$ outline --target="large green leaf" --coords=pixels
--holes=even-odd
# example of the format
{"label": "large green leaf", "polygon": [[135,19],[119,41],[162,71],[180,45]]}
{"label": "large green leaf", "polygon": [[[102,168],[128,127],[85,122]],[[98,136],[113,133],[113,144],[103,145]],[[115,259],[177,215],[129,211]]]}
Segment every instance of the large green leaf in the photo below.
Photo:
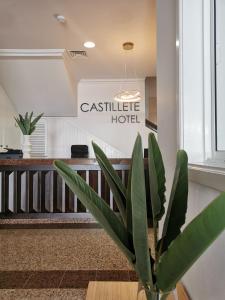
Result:
{"label": "large green leaf", "polygon": [[168,247],[173,240],[179,235],[181,227],[185,222],[185,217],[187,209],[188,191],[188,158],[186,153],[183,149],[177,152],[177,159],[176,166],[172,188],[169,203],[167,212],[163,228],[162,239],[160,243],[160,252],[164,252]]}
{"label": "large green leaf", "polygon": [[34,118],[32,122],[31,121],[32,126],[35,126],[39,120],[40,120],[43,115],[43,113],[41,113],[41,114]]}
{"label": "large green leaf", "polygon": [[30,114],[29,119],[30,123],[32,120],[33,114],[33,110]]}
{"label": "large green leaf", "polygon": [[[126,218],[127,230],[132,236],[132,212],[131,195],[131,188],[132,170],[132,165],[133,157],[132,157],[130,165],[130,168],[128,178],[127,191],[127,195],[126,200],[127,198],[126,207]],[[133,244],[133,239],[132,242]]]}
{"label": "large green leaf", "polygon": [[151,201],[153,217],[155,221],[159,221],[163,215],[164,214],[165,192],[166,188],[165,187],[165,171],[161,153],[157,142],[154,134],[150,133],[149,135],[148,142],[149,147],[148,148],[149,173],[150,187]]}
{"label": "large green leaf", "polygon": [[130,246],[126,229],[114,212],[113,212],[105,201],[99,197],[95,191],[76,173],[62,161],[55,161],[54,165],[58,172],[64,179],[66,183],[69,187],[77,196],[82,203],[92,214],[121,249],[131,263],[134,263],[135,259],[135,255],[131,252],[132,247]]}
{"label": "large green leaf", "polygon": [[24,135],[26,134],[26,130],[23,124],[23,122],[20,122],[22,121],[18,118],[14,117],[15,120],[17,124],[21,130]]}
{"label": "large green leaf", "polygon": [[148,167],[145,167],[145,180],[146,196],[147,213],[148,223],[148,227],[152,228],[153,226],[153,218],[152,211],[151,198],[150,187],[149,172]]}
{"label": "large green leaf", "polygon": [[133,240],[136,258],[136,270],[142,283],[146,287],[153,287],[152,273],[151,269],[151,265],[149,252],[147,223],[146,200],[145,181],[144,166],[143,155],[142,142],[139,134],[134,145],[133,156],[132,168],[131,187],[131,193],[132,213],[133,235]]}
{"label": "large green leaf", "polygon": [[160,290],[164,292],[168,292],[174,288],[178,282],[186,272],[203,253],[213,242],[225,228],[225,193],[223,193],[218,197],[193,220],[185,229],[171,244],[166,252],[162,256],[160,260],[156,271],[157,279],[157,285]]}
{"label": "large green leaf", "polygon": [[28,136],[29,135],[31,134],[30,131],[30,126],[31,124],[29,119],[28,112],[26,112],[24,120],[24,122]]}
{"label": "large green leaf", "polygon": [[104,153],[98,145],[93,142],[94,143],[92,143],[96,158],[102,170],[107,181],[112,192],[117,205],[122,218],[124,222],[125,225],[126,223],[126,212],[125,208],[126,204],[126,189],[117,173]]}

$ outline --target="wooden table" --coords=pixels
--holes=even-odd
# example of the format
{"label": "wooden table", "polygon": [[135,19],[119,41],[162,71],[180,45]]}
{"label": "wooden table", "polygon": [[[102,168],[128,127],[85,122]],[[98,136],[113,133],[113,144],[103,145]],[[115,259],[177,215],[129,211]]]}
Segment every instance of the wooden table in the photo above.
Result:
{"label": "wooden table", "polygon": [[[89,282],[86,300],[137,300],[136,294],[137,296],[138,283],[136,282],[106,282],[97,281],[93,282]],[[180,300],[190,300],[182,284],[180,282],[177,286],[178,298]],[[146,300],[145,296],[141,295],[138,300]],[[174,300],[176,299],[172,296],[174,295],[170,295],[167,300]]]}

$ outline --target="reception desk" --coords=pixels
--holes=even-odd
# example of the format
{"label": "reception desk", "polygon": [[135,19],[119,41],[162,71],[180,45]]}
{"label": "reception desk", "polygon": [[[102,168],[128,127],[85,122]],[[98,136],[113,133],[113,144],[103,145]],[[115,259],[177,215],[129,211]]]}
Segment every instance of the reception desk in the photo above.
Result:
{"label": "reception desk", "polygon": [[[53,163],[55,159],[10,159],[0,160],[0,216],[6,216],[15,217],[21,214],[35,214],[58,213],[62,213],[83,214],[87,213],[86,209],[68,187],[63,180],[54,169]],[[112,194],[102,172],[99,167],[95,159],[61,159],[69,165],[109,204],[112,209],[117,210]],[[112,159],[111,162],[124,183],[126,184],[128,179],[128,172],[130,164],[130,159]]]}

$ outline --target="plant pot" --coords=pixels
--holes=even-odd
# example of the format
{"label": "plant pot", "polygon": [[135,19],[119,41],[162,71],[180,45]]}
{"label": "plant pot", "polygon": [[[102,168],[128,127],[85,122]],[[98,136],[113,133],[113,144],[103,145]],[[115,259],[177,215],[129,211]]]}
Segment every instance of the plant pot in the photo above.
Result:
{"label": "plant pot", "polygon": [[23,158],[31,158],[31,152],[32,146],[30,141],[30,137],[32,136],[28,135],[23,135],[23,141],[22,148],[23,154]]}

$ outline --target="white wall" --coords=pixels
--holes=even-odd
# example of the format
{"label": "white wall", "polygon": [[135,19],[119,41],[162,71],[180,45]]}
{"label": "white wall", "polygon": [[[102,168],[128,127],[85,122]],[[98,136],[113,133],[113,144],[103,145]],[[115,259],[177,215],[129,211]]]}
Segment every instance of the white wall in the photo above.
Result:
{"label": "white wall", "polygon": [[[78,88],[78,118],[46,118],[48,129],[48,156],[68,156],[70,153],[70,146],[73,144],[77,144],[84,143],[89,145],[90,151],[91,149],[91,140],[96,140],[110,147],[106,147],[110,157],[119,155],[119,153],[125,157],[130,157],[132,152],[133,145],[138,132],[142,135],[144,146],[147,147],[147,136],[150,131],[149,129],[145,127],[145,92],[144,79],[142,80],[128,80],[124,83],[119,80],[88,80],[80,82]],[[142,99],[138,106],[140,107],[140,111],[136,111],[118,112],[108,111],[98,112],[94,110],[91,112],[82,112],[80,106],[84,103],[89,103],[85,106],[85,110],[94,103],[103,102],[112,102],[117,107],[118,103],[113,100],[114,95],[120,91],[122,85],[123,88],[133,89],[137,89],[141,91]],[[133,123],[127,122],[122,124],[118,123],[112,123],[112,117],[118,117],[121,115],[135,115],[134,119],[136,122],[136,115],[139,123]],[[93,152],[91,151],[91,156],[93,156]]]}
{"label": "white wall", "polygon": [[47,117],[49,118],[45,118],[47,125],[47,156],[53,158],[67,158],[71,156],[71,144],[86,145],[89,147],[89,157],[94,158],[95,156],[92,147],[92,141],[94,141],[101,147],[108,157],[119,158],[126,157],[125,154],[98,137],[92,134],[88,131],[79,126],[79,121],[75,118],[69,117],[53,118]]}
{"label": "white wall", "polygon": [[[176,0],[158,0],[157,9],[158,22],[157,20],[158,42],[157,74],[158,88],[158,135],[159,141],[163,154],[167,171],[167,178],[171,184],[171,176],[173,173],[175,162],[176,145],[178,144],[177,131],[178,116],[176,113],[178,109],[176,101],[176,51],[174,45],[176,37],[176,27],[175,23],[176,17]],[[220,300],[225,299],[225,289],[224,285],[225,271],[225,234],[222,234],[220,237],[188,272],[184,277],[183,280],[192,299],[195,300]],[[208,188],[200,185],[191,183],[190,186],[188,210],[187,222],[199,213],[212,199],[218,195],[217,191]],[[193,4],[195,0],[186,0]],[[190,27],[193,23],[189,21]],[[194,16],[197,12],[193,11]]]}
{"label": "white wall", "polygon": [[14,148],[20,148],[20,134],[19,129],[15,127],[15,122],[14,118],[17,114],[10,100],[6,94],[3,88],[0,86],[0,145],[6,146]]}
{"label": "white wall", "polygon": [[158,111],[157,115],[158,123],[158,138],[166,167],[167,183],[167,189],[169,190],[171,185],[175,161],[177,146],[177,121],[176,98],[176,0],[157,0],[157,47],[158,51],[157,56],[157,91]]}
{"label": "white wall", "polygon": [[[5,57],[4,59],[0,59],[0,81],[17,111],[23,115],[27,112],[34,111],[36,115],[43,112],[46,116],[77,116],[77,101],[76,97],[77,91],[76,87],[77,83],[76,78],[70,78],[71,72],[68,66],[67,60],[62,57],[33,57],[25,56],[23,57]],[[50,55],[47,50],[46,51],[46,55]],[[72,86],[71,80],[73,80],[73,84]]]}

